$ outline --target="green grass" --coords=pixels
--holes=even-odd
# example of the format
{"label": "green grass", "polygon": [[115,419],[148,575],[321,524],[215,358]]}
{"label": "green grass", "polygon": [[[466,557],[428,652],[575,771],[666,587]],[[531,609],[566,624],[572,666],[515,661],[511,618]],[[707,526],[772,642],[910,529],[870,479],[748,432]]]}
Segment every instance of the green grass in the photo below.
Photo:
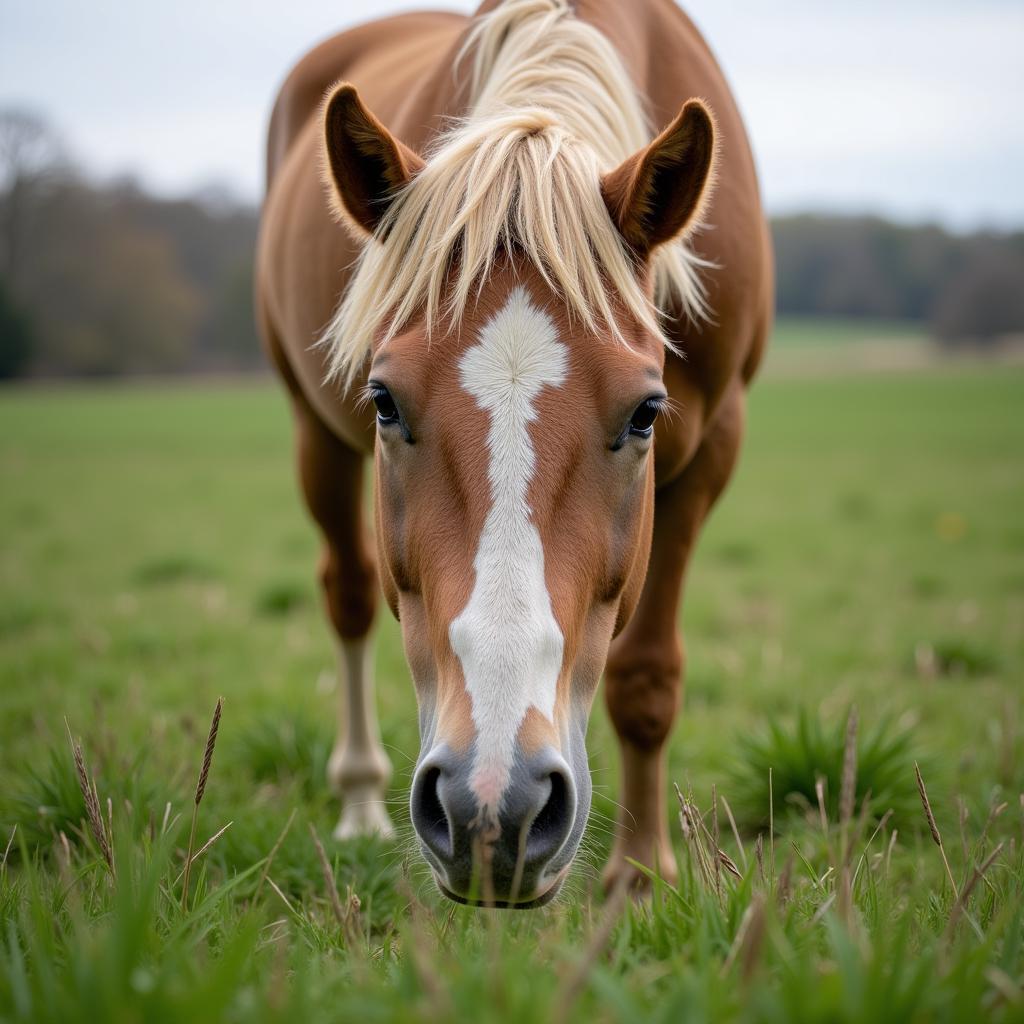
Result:
{"label": "green grass", "polygon": [[[849,371],[794,376],[783,359],[755,387],[743,464],[697,551],[684,610],[689,661],[686,702],[670,750],[670,776],[707,811],[713,785],[742,818],[742,850],[719,813],[722,846],[744,878],[707,883],[696,846],[671,821],[683,876],[676,891],[657,885],[652,904],[626,908],[612,923],[596,882],[617,794],[615,745],[602,708],[595,708],[590,735],[596,813],[586,852],[565,896],[545,911],[503,915],[456,908],[439,899],[408,842],[327,845],[342,901],[359,897],[343,928],[334,920],[308,824],[327,841],[337,808],[322,781],[332,722],[333,650],[315,587],[316,538],[297,497],[286,402],[275,384],[58,388],[0,392],[0,853],[14,821],[19,827],[0,877],[0,1021],[588,1020],[947,1021],[1024,1019],[1024,751],[1020,697],[1024,680],[1024,371],[1005,367],[941,368],[891,375]],[[409,837],[404,805],[417,739],[413,697],[395,623],[381,618],[377,678],[384,737],[395,764],[394,815]],[[208,719],[219,694],[227,699],[199,827],[199,841],[233,823],[197,866],[189,911],[182,912],[179,876]],[[86,828],[63,718],[82,742],[103,806],[110,797],[117,877],[112,881]],[[952,926],[953,895],[914,799],[913,759],[920,760],[958,888],[1003,843]],[[840,828],[835,812],[848,707],[858,708],[862,766],[856,820]],[[811,797],[816,776],[828,777],[829,827],[823,831]],[[775,836],[755,840],[768,812],[766,767],[772,767]],[[261,885],[265,859],[294,811],[294,819]]]}

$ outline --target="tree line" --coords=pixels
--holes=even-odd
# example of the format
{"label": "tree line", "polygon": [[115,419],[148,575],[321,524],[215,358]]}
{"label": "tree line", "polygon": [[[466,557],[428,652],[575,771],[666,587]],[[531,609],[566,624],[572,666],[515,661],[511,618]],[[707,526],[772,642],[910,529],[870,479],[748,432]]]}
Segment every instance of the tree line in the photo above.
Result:
{"label": "tree line", "polygon": [[19,111],[0,112],[0,376],[42,375],[87,376],[245,369],[262,365],[263,357],[256,335],[252,306],[252,269],[257,227],[257,211],[212,189],[177,201],[155,198],[130,179],[98,184],[89,181],[65,156],[59,141],[39,119]]}
{"label": "tree line", "polygon": [[[128,179],[100,184],[88,180],[66,156],[60,143],[43,121],[22,111],[0,111],[0,376],[96,376],[250,369],[264,364],[252,313],[252,274],[258,210],[213,190],[175,200],[156,198]],[[936,338],[948,344],[992,344],[1004,336],[1024,332],[1024,232],[956,235],[936,226],[903,227],[878,218],[803,215],[774,219],[778,313],[905,320],[925,324]]]}
{"label": "tree line", "polygon": [[846,217],[802,215],[774,219],[772,224],[776,255],[777,307],[780,313],[907,320],[924,324],[938,341],[953,345],[992,345],[1005,336],[1024,333],[1024,231],[1001,233],[986,231],[957,236],[937,226],[902,226],[874,217]]}

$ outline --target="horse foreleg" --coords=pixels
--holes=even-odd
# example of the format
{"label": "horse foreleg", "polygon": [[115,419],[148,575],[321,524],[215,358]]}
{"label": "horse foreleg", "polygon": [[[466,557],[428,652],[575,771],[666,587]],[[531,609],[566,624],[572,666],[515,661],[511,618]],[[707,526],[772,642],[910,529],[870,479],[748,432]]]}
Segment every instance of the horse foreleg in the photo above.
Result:
{"label": "horse foreleg", "polygon": [[605,673],[606,703],[621,746],[622,790],[614,846],[603,878],[608,889],[623,881],[638,882],[636,870],[628,863],[629,858],[653,869],[672,883],[678,874],[669,838],[665,747],[678,710],[685,653],[678,625],[678,612],[687,565],[702,522],[730,476],[738,451],[743,429],[744,398],[740,391],[721,410],[687,469],[657,492],[652,549],[647,578],[635,613],[612,645]]}
{"label": "horse foreleg", "polygon": [[324,536],[320,576],[328,615],[338,639],[339,672],[336,741],[327,766],[328,781],[342,799],[342,813],[334,834],[338,840],[374,833],[390,836],[394,831],[384,803],[392,768],[381,742],[374,697],[372,628],[377,602],[377,587],[372,545],[363,517],[363,486],[364,458],[333,435],[303,401],[296,401],[300,476],[305,500]]}
{"label": "horse foreleg", "polygon": [[342,813],[333,835],[340,840],[368,834],[393,835],[393,828],[383,800],[392,770],[390,762],[382,747],[376,712],[373,678],[373,644],[368,637],[339,640],[338,716],[336,741],[328,762],[327,773],[329,782],[342,799]]}

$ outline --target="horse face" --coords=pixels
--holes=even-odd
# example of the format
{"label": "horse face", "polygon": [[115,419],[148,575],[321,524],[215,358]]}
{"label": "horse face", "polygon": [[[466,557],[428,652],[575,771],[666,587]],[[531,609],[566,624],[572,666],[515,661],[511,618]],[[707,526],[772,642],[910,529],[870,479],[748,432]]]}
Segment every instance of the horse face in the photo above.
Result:
{"label": "horse face", "polygon": [[399,620],[419,699],[421,746],[411,797],[412,821],[442,891],[457,900],[529,907],[555,894],[577,850],[589,811],[591,788],[584,744],[588,716],[612,636],[633,610],[646,570],[653,515],[653,422],[666,395],[661,380],[665,347],[638,327],[628,346],[585,334],[566,319],[558,302],[533,271],[508,266],[493,276],[474,310],[446,339],[426,341],[422,325],[405,331],[375,352],[368,384],[377,409],[376,485],[378,541],[384,589]]}
{"label": "horse face", "polygon": [[[344,222],[368,243],[330,332],[336,343],[333,370],[348,382],[363,363],[372,323],[386,313],[369,371],[369,391],[377,408],[376,499],[379,558],[383,587],[400,622],[419,698],[421,746],[411,797],[412,821],[442,890],[457,900],[520,906],[537,905],[555,894],[576,852],[588,816],[591,790],[584,743],[587,719],[611,638],[633,611],[645,576],[653,518],[652,427],[664,395],[664,347],[651,305],[651,254],[692,228],[707,197],[714,153],[712,115],[693,99],[659,136],[596,181],[598,161],[569,144],[547,116],[484,117],[426,161],[396,138],[365,108],[352,85],[341,83],[324,106],[325,172],[332,202]],[[415,308],[461,310],[451,330],[416,321]],[[580,308],[617,326],[601,338],[581,327]],[[457,302],[437,304],[443,276]],[[599,254],[604,276],[578,256]],[[558,293],[538,268],[546,266],[563,285]]]}

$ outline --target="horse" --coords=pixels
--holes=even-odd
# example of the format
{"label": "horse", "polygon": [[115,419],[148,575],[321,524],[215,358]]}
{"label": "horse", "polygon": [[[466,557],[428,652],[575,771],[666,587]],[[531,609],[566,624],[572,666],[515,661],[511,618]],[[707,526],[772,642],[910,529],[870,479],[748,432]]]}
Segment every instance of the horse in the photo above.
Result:
{"label": "horse", "polygon": [[[302,57],[281,88],[271,115],[256,273],[257,316],[267,349],[292,398],[301,493],[324,539],[319,572],[339,659],[339,721],[327,776],[343,802],[335,838],[394,833],[384,798],[391,774],[375,711],[371,632],[380,588],[400,627],[417,699],[420,742],[408,806],[419,848],[444,896],[471,905],[529,908],[551,900],[571,870],[591,809],[586,730],[600,680],[621,753],[621,800],[605,885],[644,884],[635,861],[673,882],[677,872],[668,830],[666,744],[679,706],[685,654],[678,622],[684,576],[702,523],[732,474],[744,431],[746,397],[774,317],[772,255],[752,152],[729,87],[699,30],[670,0],[487,0],[473,16],[419,12],[374,21],[332,37]],[[373,527],[364,500],[366,461],[373,458]]]}

